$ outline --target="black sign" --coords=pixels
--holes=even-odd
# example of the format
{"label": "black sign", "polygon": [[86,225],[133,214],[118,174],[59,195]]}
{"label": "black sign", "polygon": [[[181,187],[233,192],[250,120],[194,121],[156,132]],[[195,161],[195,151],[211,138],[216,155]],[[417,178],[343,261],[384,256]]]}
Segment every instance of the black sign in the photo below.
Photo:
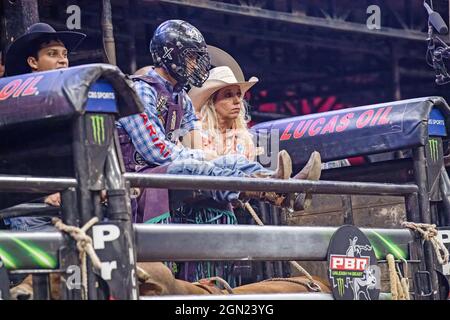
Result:
{"label": "black sign", "polygon": [[328,275],[333,295],[336,300],[378,300],[380,291],[380,274],[373,246],[368,239],[357,227],[346,225],[338,229],[333,236],[330,243],[328,253]]}

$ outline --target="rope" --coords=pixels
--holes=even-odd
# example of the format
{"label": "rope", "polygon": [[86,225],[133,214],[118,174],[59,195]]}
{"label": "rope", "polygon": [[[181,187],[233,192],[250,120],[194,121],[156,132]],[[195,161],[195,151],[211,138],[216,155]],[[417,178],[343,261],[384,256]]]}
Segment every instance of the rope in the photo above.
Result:
{"label": "rope", "polygon": [[61,219],[53,217],[52,222],[59,231],[67,233],[76,241],[77,248],[79,252],[79,256],[81,261],[82,283],[82,299],[87,299],[88,294],[87,275],[87,255],[90,257],[92,264],[96,269],[101,270],[101,262],[94,250],[92,243],[92,238],[86,234],[86,231],[99,221],[97,217],[95,217],[90,220],[81,228],[64,224]]}
{"label": "rope", "polygon": [[435,251],[439,264],[443,265],[449,263],[449,252],[441,240],[438,236],[438,232],[435,224],[430,224],[407,222],[402,222],[402,226],[410,229],[417,232],[421,235],[423,239],[431,242]]}
{"label": "rope", "polygon": [[140,283],[145,283],[147,280],[151,278],[151,277],[144,269],[137,265],[136,268],[138,281],[142,282]]}
{"label": "rope", "polygon": [[229,284],[223,278],[216,276],[215,277],[205,278],[206,279],[201,279],[197,282],[192,283],[195,285],[204,285],[208,286],[208,282],[209,283],[212,281],[217,281],[223,285],[226,290],[229,294],[234,294],[234,292],[230,285]]}
{"label": "rope", "polygon": [[[300,264],[295,261],[289,261],[289,263],[309,280],[309,284],[308,287],[317,292],[321,292],[322,291],[320,287],[315,281],[312,277]],[[252,207],[249,203],[250,202],[245,202],[245,207],[247,210],[251,215],[257,224],[261,226],[264,226],[264,224],[258,216]]]}
{"label": "rope", "polygon": [[261,226],[264,226],[264,224],[257,214],[256,213],[252,207],[248,202],[245,202],[245,207],[248,211],[257,224]]}
{"label": "rope", "polygon": [[[408,271],[407,264],[406,260],[402,260],[404,261],[404,276],[401,276],[400,279],[400,283],[404,293],[405,297],[406,300],[410,300],[409,289],[409,284]],[[402,275],[401,274],[401,272],[397,263],[397,268],[398,274]]]}
{"label": "rope", "polygon": [[299,279],[285,278],[272,278],[262,281],[263,282],[274,281],[278,281],[289,282],[301,285],[308,288],[312,291],[316,292],[320,292],[321,290],[320,286],[316,283],[314,283],[314,286],[311,286],[311,282],[309,282],[303,281]]}
{"label": "rope", "polygon": [[410,300],[409,291],[409,280],[407,277],[407,267],[404,271],[406,277],[403,277],[399,269],[396,269],[396,265],[394,256],[392,254],[388,254],[386,257],[388,265],[390,284],[391,293],[392,297],[392,300]]}

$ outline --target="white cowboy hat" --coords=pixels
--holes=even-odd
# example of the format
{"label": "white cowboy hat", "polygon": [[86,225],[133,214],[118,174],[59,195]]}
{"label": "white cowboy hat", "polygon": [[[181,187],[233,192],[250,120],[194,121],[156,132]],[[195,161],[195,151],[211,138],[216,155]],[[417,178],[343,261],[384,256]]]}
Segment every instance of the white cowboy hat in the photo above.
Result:
{"label": "white cowboy hat", "polygon": [[205,83],[200,88],[194,87],[188,93],[192,101],[194,108],[198,112],[212,95],[219,90],[228,86],[232,85],[236,85],[240,86],[242,94],[243,95],[254,85],[259,81],[257,77],[252,77],[247,81],[238,81],[235,76],[232,70],[227,66],[222,66],[211,69],[209,76]]}

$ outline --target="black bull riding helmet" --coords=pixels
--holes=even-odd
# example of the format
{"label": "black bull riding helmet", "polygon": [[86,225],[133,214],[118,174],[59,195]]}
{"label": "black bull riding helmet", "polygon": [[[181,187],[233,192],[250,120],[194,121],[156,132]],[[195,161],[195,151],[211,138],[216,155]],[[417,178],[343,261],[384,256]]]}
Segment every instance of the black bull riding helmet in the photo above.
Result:
{"label": "black bull riding helmet", "polygon": [[154,34],[150,44],[150,52],[156,66],[162,67],[177,81],[177,85],[182,86],[189,84],[196,87],[201,87],[208,77],[210,66],[210,59],[205,41],[203,36],[198,29],[187,22],[180,20],[168,20],[159,25]]}

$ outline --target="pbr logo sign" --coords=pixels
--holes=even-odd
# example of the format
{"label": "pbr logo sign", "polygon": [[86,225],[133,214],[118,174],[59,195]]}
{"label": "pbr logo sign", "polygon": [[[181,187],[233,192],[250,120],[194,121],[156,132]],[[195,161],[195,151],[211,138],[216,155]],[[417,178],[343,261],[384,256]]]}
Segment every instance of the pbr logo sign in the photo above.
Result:
{"label": "pbr logo sign", "polygon": [[373,248],[368,239],[358,228],[348,225],[340,228],[336,231],[331,240],[328,253],[328,275],[334,298],[337,300],[378,300],[380,291],[379,281],[380,280],[376,257]]}

